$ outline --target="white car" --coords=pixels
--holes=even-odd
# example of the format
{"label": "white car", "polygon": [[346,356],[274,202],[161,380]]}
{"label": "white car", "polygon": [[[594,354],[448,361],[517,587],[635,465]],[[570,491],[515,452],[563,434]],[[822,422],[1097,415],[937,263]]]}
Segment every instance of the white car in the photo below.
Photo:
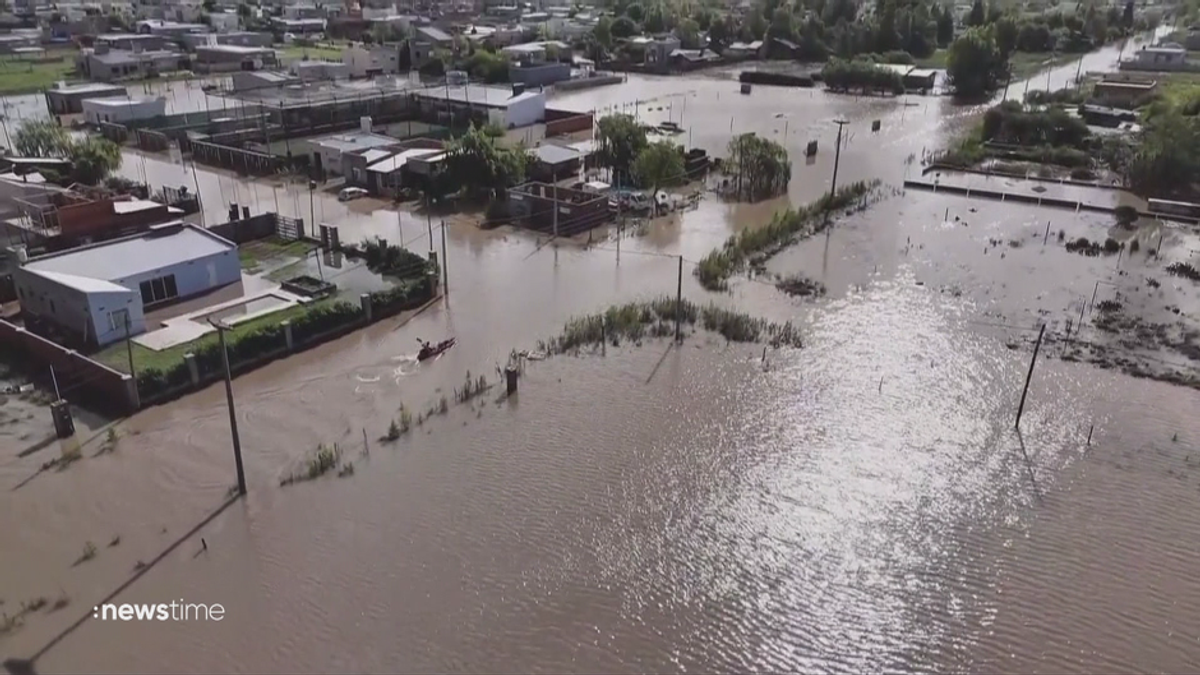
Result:
{"label": "white car", "polygon": [[349,187],[341,190],[338,195],[338,200],[343,202],[357,199],[364,196],[368,195],[368,191],[362,188],[356,187]]}

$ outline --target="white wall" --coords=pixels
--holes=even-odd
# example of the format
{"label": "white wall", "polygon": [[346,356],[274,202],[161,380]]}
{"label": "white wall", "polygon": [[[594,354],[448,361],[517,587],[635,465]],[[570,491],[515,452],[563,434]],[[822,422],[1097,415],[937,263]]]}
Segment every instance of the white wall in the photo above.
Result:
{"label": "white wall", "polygon": [[146,100],[135,100],[127,99],[123,102],[118,98],[109,98],[99,99],[83,99],[81,104],[86,122],[98,125],[101,121],[120,122],[165,115],[166,101],[165,97]]}
{"label": "white wall", "polygon": [[534,96],[530,96],[509,106],[506,113],[504,127],[507,128],[528,126],[545,120],[545,97],[543,93],[537,91]]}
{"label": "white wall", "polygon": [[116,328],[110,324],[109,313],[118,310],[129,311],[130,333],[135,335],[145,331],[145,320],[139,293],[134,290],[86,293],[33,273],[19,269],[14,272],[14,281],[23,310],[52,322],[84,339],[93,340],[100,346],[125,338],[125,328],[121,320]]}

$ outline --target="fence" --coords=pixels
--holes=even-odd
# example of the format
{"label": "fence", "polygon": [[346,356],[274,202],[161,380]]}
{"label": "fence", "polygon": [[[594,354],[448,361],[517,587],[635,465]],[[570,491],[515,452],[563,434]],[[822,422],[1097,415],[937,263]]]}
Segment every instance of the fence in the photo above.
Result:
{"label": "fence", "polygon": [[282,159],[272,155],[206,142],[192,141],[191,146],[194,159],[200,162],[230,169],[252,175],[271,175],[276,173],[281,169]]}
{"label": "fence", "polygon": [[84,400],[116,414],[127,414],[139,408],[136,385],[131,377],[112,369],[85,356],[4,320],[0,320],[0,343],[7,352],[24,356],[29,364],[46,370],[45,377],[49,378],[49,370],[52,366],[62,397],[73,400]]}
{"label": "fence", "polygon": [[545,137],[550,137],[588,130],[592,128],[594,122],[592,113],[587,113],[562,117],[555,119],[550,119],[552,112],[548,110],[545,132]]}

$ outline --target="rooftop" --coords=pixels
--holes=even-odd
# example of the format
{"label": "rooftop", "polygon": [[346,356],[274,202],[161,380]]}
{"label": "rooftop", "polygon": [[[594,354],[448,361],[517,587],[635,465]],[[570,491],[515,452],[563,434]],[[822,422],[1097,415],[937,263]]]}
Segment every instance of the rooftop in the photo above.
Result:
{"label": "rooftop", "polygon": [[554,47],[564,51],[570,49],[569,45],[560,41],[549,40],[547,41],[538,41],[508,46],[500,50],[505,53],[534,53],[544,51],[548,47]]}
{"label": "rooftop", "polygon": [[459,102],[475,105],[500,108],[506,108],[514,103],[532,98],[545,96],[541,92],[527,91],[514,96],[511,89],[504,87],[496,87],[477,85],[466,85],[464,86],[437,86],[417,91],[416,95],[429,99]]}
{"label": "rooftop", "polygon": [[144,104],[155,103],[161,100],[165,103],[165,99],[151,96],[131,96],[124,98],[107,98],[85,99],[89,107],[100,107],[117,109],[134,105],[140,105]]}
{"label": "rooftop", "polygon": [[44,270],[32,269],[27,266],[28,271],[56,282],[61,285],[87,293],[111,292],[128,293],[130,289],[105,280],[65,273]]}
{"label": "rooftop", "polygon": [[380,147],[400,143],[400,140],[389,136],[367,132],[359,131],[347,133],[341,133],[310,140],[311,145],[342,152]]}
{"label": "rooftop", "polygon": [[145,232],[84,247],[30,259],[24,267],[28,270],[40,273],[47,272],[113,282],[166,267],[183,263],[202,257],[237,249],[235,244],[193,225],[178,221],[154,227]]}
{"label": "rooftop", "polygon": [[275,51],[270,47],[260,47],[221,44],[216,45],[200,45],[196,47],[197,53],[202,52],[210,52],[249,55]]}
{"label": "rooftop", "polygon": [[63,83],[59,86],[46,90],[50,93],[65,94],[80,94],[108,92],[118,92],[125,93],[126,89],[122,86],[95,82],[90,82],[79,84],[67,85]]}
{"label": "rooftop", "polygon": [[419,35],[433,41],[442,42],[451,41],[454,39],[449,34],[442,30],[431,26],[425,26],[423,27],[419,27],[415,30]]}
{"label": "rooftop", "polygon": [[177,58],[182,55],[177,52],[162,50],[149,50],[138,52],[134,52],[121,50],[117,50],[101,54],[92,53],[90,57],[98,60],[103,63],[110,65],[129,63],[136,63],[157,58]]}
{"label": "rooftop", "polygon": [[574,160],[580,159],[580,152],[574,148],[561,146],[549,143],[540,145],[533,149],[533,153],[540,162],[552,165],[564,164]]}
{"label": "rooftop", "polygon": [[390,173],[395,171],[402,167],[411,159],[422,157],[429,157],[435,155],[443,154],[442,150],[423,148],[415,148],[402,151],[392,156],[372,164],[367,167],[368,171],[383,173]]}

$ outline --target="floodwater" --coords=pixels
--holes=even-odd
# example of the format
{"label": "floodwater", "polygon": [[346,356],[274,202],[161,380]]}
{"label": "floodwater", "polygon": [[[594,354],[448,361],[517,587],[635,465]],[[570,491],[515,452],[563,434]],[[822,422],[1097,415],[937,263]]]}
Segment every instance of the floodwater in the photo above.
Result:
{"label": "floodwater", "polygon": [[[1069,363],[1039,359],[1018,435],[1012,425],[1030,357],[1033,310],[1021,316],[1002,285],[1059,318],[1103,264],[1032,240],[1046,212],[1072,234],[1106,228],[1094,213],[1078,220],[1070,211],[972,212],[973,201],[923,193],[896,194],[773,260],[773,271],[823,278],[831,293],[817,302],[786,298],[765,282],[735,279],[732,294],[707,294],[692,280],[691,264],[737,228],[755,226],[788,201],[734,207],[711,198],[636,237],[593,245],[546,245],[527,234],[438,225],[365,199],[344,204],[320,190],[311,196],[316,219],[339,224],[345,242],[377,233],[421,248],[446,232],[450,296],[405,324],[387,321],[240,377],[233,383],[249,492],[121,592],[114,601],[221,603],[227,618],[207,623],[87,621],[38,656],[38,672],[326,672],[335,671],[602,672],[771,670],[845,672],[910,670],[995,672],[1184,671],[1197,661],[1199,583],[1189,573],[1200,533],[1194,391]],[[125,420],[117,447],[0,495],[0,612],[40,595],[70,600],[65,609],[37,612],[0,640],[0,656],[29,658],[222,504],[234,477],[223,388],[215,386]],[[805,202],[829,188],[835,116],[849,118],[838,182],[879,177],[893,187],[970,114],[942,99],[861,99],[758,87],[744,98],[729,80],[706,78],[632,78],[628,84],[562,98],[579,109],[659,96],[696,143],[720,151],[729,129],[785,132],[793,157],[811,137],[822,142],[816,165],[795,167],[789,199]],[[424,423],[394,445],[377,441],[402,405],[421,411],[474,373],[491,379],[512,348],[531,348],[570,317],[628,299],[675,292],[678,256],[684,259],[683,295],[695,301],[711,300],[804,327],[805,349],[768,351],[695,332],[677,349],[657,341],[529,363],[518,397],[496,404],[496,391]],[[197,167],[206,214],[219,215],[232,194],[260,208],[307,215],[308,190],[250,182]],[[279,487],[279,480],[301,469],[317,443],[336,443],[356,465],[355,475]],[[15,486],[47,458],[4,453],[0,482]],[[459,344],[438,359],[416,364],[417,340],[453,335]],[[182,165],[129,153],[125,171],[143,162],[153,180]],[[1024,246],[974,253],[990,237],[1029,239]],[[1113,48],[1088,57],[1089,71],[1116,57]],[[73,566],[88,540],[99,548],[95,558]],[[1040,296],[1056,267],[1067,280]],[[1074,63],[1050,74],[1073,78]]]}

